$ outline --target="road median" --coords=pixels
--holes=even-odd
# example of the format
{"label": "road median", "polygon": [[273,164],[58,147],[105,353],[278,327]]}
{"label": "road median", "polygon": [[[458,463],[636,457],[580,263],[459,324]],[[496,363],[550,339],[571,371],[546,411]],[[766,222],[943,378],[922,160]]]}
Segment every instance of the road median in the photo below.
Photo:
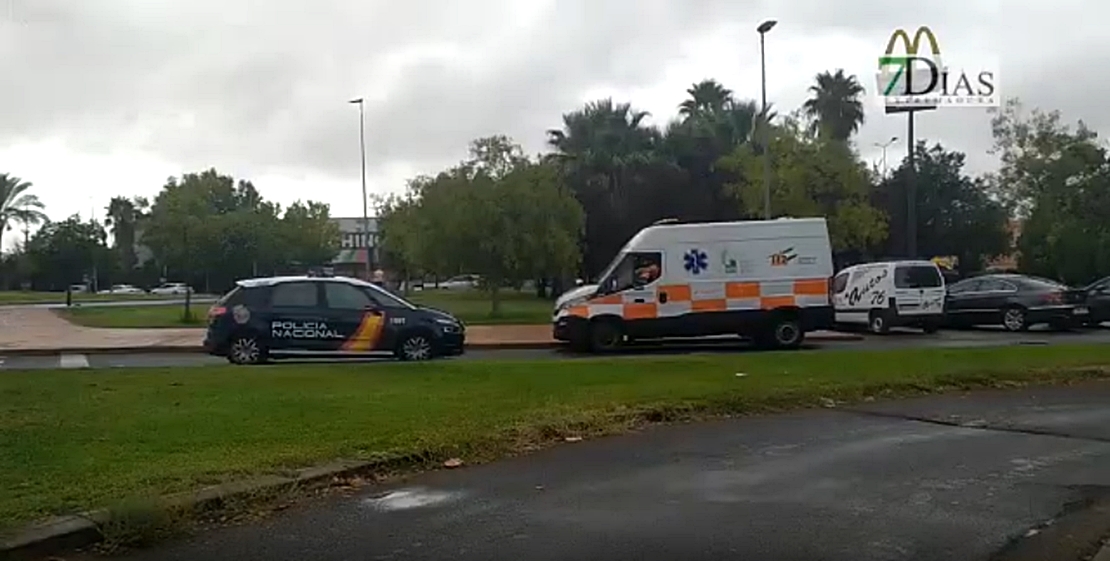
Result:
{"label": "road median", "polygon": [[[52,356],[62,354],[104,355],[133,354],[176,354],[205,353],[201,344],[181,344],[147,345],[133,345],[66,347],[0,348],[0,356]],[[550,339],[534,338],[530,340],[480,340],[466,343],[466,349],[471,350],[537,350],[563,348],[564,343]],[[809,335],[806,341],[815,343],[826,342],[863,340],[863,336],[858,334],[834,332],[823,332]],[[498,329],[510,329],[514,326],[497,326]],[[548,326],[542,326],[545,332]],[[482,326],[488,329],[493,326]],[[530,328],[537,326],[523,326]]]}
{"label": "road median", "polygon": [[[840,405],[873,398],[894,398],[935,392],[1103,379],[1110,375],[1110,358],[1102,345],[918,350],[761,353],[557,361],[455,361],[385,364],[299,364],[291,366],[104,369],[94,375],[72,370],[44,370],[33,376],[0,376],[6,422],[0,429],[0,447],[10,452],[0,456],[0,520],[23,524],[51,520],[63,540],[89,530],[67,516],[89,519],[103,538],[122,543],[142,541],[163,512],[181,513],[182,504],[238,509],[294,487],[324,484],[344,474],[420,470],[457,457],[470,465],[563,442],[624,432],[646,424]],[[38,524],[38,541],[19,541],[25,548],[48,538]],[[327,471],[337,458],[344,459],[339,474]],[[213,493],[221,497],[214,503],[198,502]],[[301,482],[306,473],[327,474]]]}

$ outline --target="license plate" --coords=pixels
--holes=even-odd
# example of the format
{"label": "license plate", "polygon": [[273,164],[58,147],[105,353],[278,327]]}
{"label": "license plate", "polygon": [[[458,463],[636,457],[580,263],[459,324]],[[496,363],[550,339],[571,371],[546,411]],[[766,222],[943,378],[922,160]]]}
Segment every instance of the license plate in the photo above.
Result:
{"label": "license plate", "polygon": [[1085,315],[1089,313],[1089,309],[1086,307],[1078,307],[1074,309],[1074,314],[1077,315]]}

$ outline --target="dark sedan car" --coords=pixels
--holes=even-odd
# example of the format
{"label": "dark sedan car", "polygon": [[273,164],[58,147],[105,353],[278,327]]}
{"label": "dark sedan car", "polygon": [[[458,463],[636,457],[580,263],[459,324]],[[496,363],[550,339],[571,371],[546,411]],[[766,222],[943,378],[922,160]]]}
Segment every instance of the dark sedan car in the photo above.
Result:
{"label": "dark sedan car", "polygon": [[1110,322],[1110,277],[1106,277],[1095,282],[1089,285],[1084,289],[1086,296],[1086,305],[1089,309],[1089,315],[1086,323],[1089,325],[1098,325],[1106,322]]}
{"label": "dark sedan car", "polygon": [[1033,325],[1046,323],[1057,329],[1066,329],[1085,322],[1089,313],[1086,303],[1086,293],[1083,289],[1076,290],[1051,280],[1015,274],[991,274],[965,279],[949,286],[946,302],[946,318],[949,326],[962,327],[985,325],[1000,325],[1009,331],[1022,331]]}

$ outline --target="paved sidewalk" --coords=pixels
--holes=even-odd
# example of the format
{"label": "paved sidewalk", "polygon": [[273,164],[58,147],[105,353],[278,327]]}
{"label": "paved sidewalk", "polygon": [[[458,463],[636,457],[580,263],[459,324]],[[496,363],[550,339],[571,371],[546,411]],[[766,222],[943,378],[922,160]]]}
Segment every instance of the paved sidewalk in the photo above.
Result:
{"label": "paved sidewalk", "polygon": [[[0,353],[46,353],[66,351],[79,352],[136,351],[186,351],[199,350],[205,331],[199,328],[125,329],[91,328],[72,324],[48,309],[36,308],[9,308],[0,310]],[[558,343],[552,339],[550,325],[476,325],[467,327],[467,346],[475,348],[522,348],[552,346]],[[808,335],[811,341],[859,339],[857,335],[829,332],[819,332]]]}

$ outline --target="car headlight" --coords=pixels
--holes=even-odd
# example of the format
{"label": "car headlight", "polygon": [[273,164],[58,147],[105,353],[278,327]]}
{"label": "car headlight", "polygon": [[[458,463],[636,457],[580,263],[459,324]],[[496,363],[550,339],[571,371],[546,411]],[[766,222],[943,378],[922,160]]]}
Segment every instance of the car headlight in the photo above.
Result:
{"label": "car headlight", "polygon": [[436,322],[445,333],[456,333],[462,331],[462,326],[460,322],[444,318],[436,318]]}

